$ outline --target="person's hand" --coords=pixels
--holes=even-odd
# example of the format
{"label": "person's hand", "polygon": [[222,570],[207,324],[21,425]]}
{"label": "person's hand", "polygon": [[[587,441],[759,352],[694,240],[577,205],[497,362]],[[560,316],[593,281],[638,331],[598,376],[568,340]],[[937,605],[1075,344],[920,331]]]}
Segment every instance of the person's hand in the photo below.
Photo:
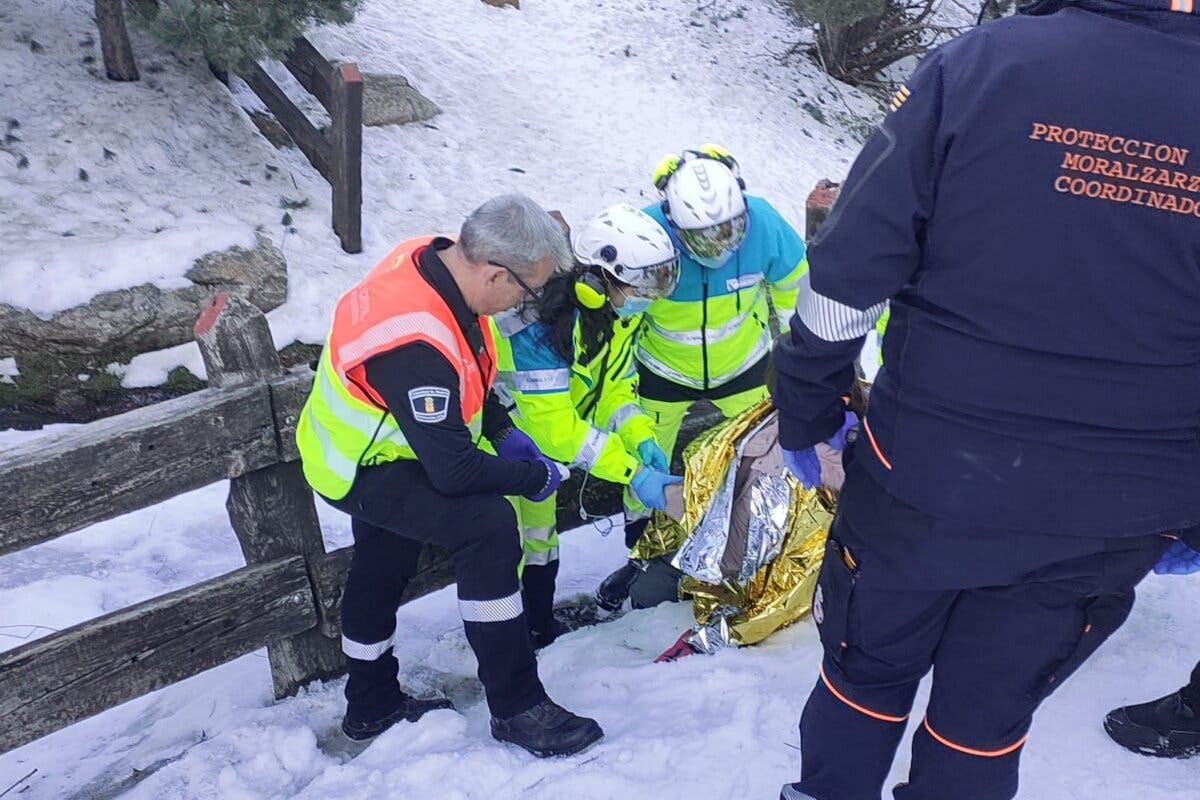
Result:
{"label": "person's hand", "polygon": [[644,465],[649,468],[663,472],[669,472],[669,461],[667,456],[653,438],[642,441],[637,447],[637,451]]}
{"label": "person's hand", "polygon": [[814,447],[799,450],[782,449],[783,459],[788,468],[805,489],[816,489],[821,483],[821,464]]}
{"label": "person's hand", "polygon": [[681,483],[684,478],[646,467],[636,473],[630,483],[631,489],[639,501],[648,508],[661,511],[667,509],[667,501],[665,495],[665,487]]}
{"label": "person's hand", "polygon": [[842,425],[836,433],[826,441],[826,444],[836,451],[840,452],[845,450],[847,442],[847,436],[849,432],[854,426],[858,424],[858,416],[853,412],[848,410],[844,412],[844,420]]}
{"label": "person's hand", "polygon": [[563,480],[570,476],[570,471],[568,467],[552,460],[543,455],[539,454],[535,460],[540,463],[546,468],[547,474],[546,483],[541,490],[534,494],[525,495],[526,499],[535,502],[539,502],[545,500],[554,494]]}
{"label": "person's hand", "polygon": [[[799,450],[782,450],[786,466],[806,489],[812,489],[822,485],[821,474],[822,474],[821,461],[814,446]],[[858,423],[858,416],[847,409],[844,414],[843,425],[824,444],[836,452],[841,453],[846,448],[848,432]]]}
{"label": "person's hand", "polygon": [[543,455],[532,439],[526,433],[516,428],[510,427],[502,431],[499,437],[496,446],[497,455],[502,458],[513,461],[526,460],[535,460]]}
{"label": "person's hand", "polygon": [[1153,568],[1156,575],[1187,575],[1200,573],[1200,553],[1195,550],[1183,541],[1175,541],[1167,550]]}

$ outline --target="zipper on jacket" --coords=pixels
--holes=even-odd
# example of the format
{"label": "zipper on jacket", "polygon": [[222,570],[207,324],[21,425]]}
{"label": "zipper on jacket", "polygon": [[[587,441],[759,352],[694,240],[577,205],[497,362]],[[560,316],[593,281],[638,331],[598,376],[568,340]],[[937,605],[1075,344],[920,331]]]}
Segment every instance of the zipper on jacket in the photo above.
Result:
{"label": "zipper on jacket", "polygon": [[701,326],[702,348],[703,380],[703,387],[706,392],[709,388],[709,369],[707,347],[707,321],[708,283],[708,272],[706,269],[702,274],[702,319]]}

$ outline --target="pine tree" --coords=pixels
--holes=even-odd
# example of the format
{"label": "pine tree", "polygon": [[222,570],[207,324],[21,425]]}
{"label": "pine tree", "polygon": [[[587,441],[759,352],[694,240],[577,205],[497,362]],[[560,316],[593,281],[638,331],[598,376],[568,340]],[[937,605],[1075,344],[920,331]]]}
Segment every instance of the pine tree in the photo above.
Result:
{"label": "pine tree", "polygon": [[362,0],[129,0],[130,11],[137,24],[173,47],[201,54],[216,68],[235,72],[244,71],[262,58],[283,58],[296,37],[311,25],[323,23],[347,24]]}
{"label": "pine tree", "polygon": [[[830,75],[853,85],[882,88],[887,83],[879,78],[882,71],[905,58],[922,55],[939,40],[957,31],[934,23],[931,18],[938,7],[935,0],[792,0],[794,6],[816,26],[815,49],[821,65]],[[1009,0],[990,0],[1002,4]]]}

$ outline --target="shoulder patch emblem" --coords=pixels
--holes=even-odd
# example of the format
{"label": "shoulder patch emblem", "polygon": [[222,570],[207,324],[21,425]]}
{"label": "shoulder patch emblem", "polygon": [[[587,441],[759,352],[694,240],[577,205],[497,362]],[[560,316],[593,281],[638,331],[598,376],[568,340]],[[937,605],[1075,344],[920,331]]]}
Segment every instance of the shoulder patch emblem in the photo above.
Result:
{"label": "shoulder patch emblem", "polygon": [[433,386],[422,386],[409,390],[408,395],[414,420],[424,423],[437,423],[443,421],[447,418],[450,390],[446,388]]}

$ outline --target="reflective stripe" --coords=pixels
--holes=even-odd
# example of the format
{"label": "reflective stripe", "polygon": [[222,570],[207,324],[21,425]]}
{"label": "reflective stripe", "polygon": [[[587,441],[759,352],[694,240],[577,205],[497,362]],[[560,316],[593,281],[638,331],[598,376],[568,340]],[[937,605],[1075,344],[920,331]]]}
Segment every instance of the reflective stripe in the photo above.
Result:
{"label": "reflective stripe", "polygon": [[[784,284],[772,284],[773,288],[779,291],[790,291],[796,289],[800,286],[805,274],[807,274],[807,269],[798,276],[795,279]],[[796,263],[798,264],[793,269],[799,268],[804,261]]]}
{"label": "reflective stripe", "polygon": [[335,386],[333,382],[334,369],[323,364],[326,368],[318,369],[317,378],[317,388],[320,398],[328,410],[341,422],[369,436],[373,434],[385,414],[382,410],[370,411],[356,407],[347,402],[343,393],[347,391],[344,387]]}
{"label": "reflective stripe", "polygon": [[458,602],[461,619],[466,622],[501,622],[517,618],[523,613],[521,594],[519,590],[509,596],[493,600],[465,600],[460,598]]}
{"label": "reflective stripe", "polygon": [[816,800],[813,797],[794,788],[792,784],[787,784],[782,787],[781,794],[782,800]]}
{"label": "reflective stripe", "polygon": [[891,723],[903,723],[907,720],[909,715],[897,716],[889,715],[869,709],[853,702],[836,689],[828,678],[823,663],[818,670],[822,681],[831,694],[843,703],[859,713],[880,721]]}
{"label": "reflective stripe", "polygon": [[381,657],[387,650],[393,646],[393,635],[380,642],[366,644],[357,642],[350,639],[343,634],[342,639],[342,649],[344,654],[351,658],[366,661],[374,661]]}
{"label": "reflective stripe", "polygon": [[[375,350],[417,336],[433,340],[447,349],[461,364],[464,360],[456,338],[447,325],[429,311],[414,311],[390,317],[370,327],[356,338],[338,348],[338,364],[356,364]],[[465,369],[458,369],[460,381],[460,395],[465,397]]]}
{"label": "reflective stripe", "polygon": [[1004,748],[993,750],[982,750],[970,748],[953,742],[938,734],[930,725],[927,716],[923,724],[930,736],[947,748],[969,755],[986,758],[998,758],[1012,753],[1021,748],[1028,738],[1027,734],[1014,743]]}
{"label": "reflective stripe", "polygon": [[544,527],[526,527],[522,529],[522,535],[524,543],[542,543],[549,542],[556,532],[555,526],[546,526]]}
{"label": "reflective stripe", "polygon": [[306,405],[302,412],[320,447],[324,467],[334,473],[338,478],[347,483],[352,483],[356,475],[358,464],[344,455],[334,445],[329,431],[317,418],[311,405]]}
{"label": "reflective stripe", "polygon": [[522,542],[524,553],[524,561],[526,566],[544,566],[559,560],[559,539],[555,527],[527,527],[522,530]]}
{"label": "reflective stripe", "polygon": [[872,330],[888,302],[883,301],[865,310],[859,310],[824,296],[812,289],[809,279],[810,272],[801,278],[802,286],[798,299],[796,311],[805,326],[820,338],[828,342],[850,341],[864,336]]}
{"label": "reflective stripe", "polygon": [[572,465],[585,469],[590,469],[595,463],[599,457],[608,439],[609,434],[594,427],[590,427],[582,445],[572,460]]}
{"label": "reflective stripe", "polygon": [[563,391],[569,390],[570,384],[570,370],[566,368],[550,369],[515,371],[507,374],[507,382],[518,391],[529,393]]}
{"label": "reflective stripe", "polygon": [[559,547],[553,547],[544,551],[530,550],[525,550],[525,558],[524,562],[526,566],[547,566],[559,560]]}
{"label": "reflective stripe", "polygon": [[649,319],[648,326],[655,334],[670,341],[688,345],[715,344],[737,333],[740,327],[756,309],[762,295],[760,284],[746,310],[738,314],[727,322],[715,328],[707,328],[703,330],[691,330],[677,331],[665,329],[656,323],[653,318]]}
{"label": "reflective stripe", "polygon": [[[680,384],[700,389],[705,389],[703,378],[693,378],[675,370],[651,355],[644,348],[638,350],[638,360],[649,369],[662,377]],[[746,355],[742,363],[732,371],[716,376],[709,376],[709,388],[720,386],[755,366],[759,359],[768,352],[770,346],[769,335],[764,328],[763,335],[757,341],[753,350]]]}
{"label": "reflective stripe", "polygon": [[640,406],[635,403],[628,403],[621,406],[612,413],[607,426],[610,431],[616,431],[629,420],[644,413]]}

